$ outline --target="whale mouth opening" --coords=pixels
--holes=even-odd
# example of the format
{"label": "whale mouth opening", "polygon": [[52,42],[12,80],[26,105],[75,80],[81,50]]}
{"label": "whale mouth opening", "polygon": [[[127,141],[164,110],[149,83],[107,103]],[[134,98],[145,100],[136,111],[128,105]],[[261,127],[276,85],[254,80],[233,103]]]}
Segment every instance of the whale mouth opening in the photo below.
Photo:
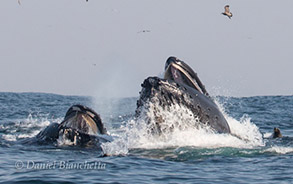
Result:
{"label": "whale mouth opening", "polygon": [[106,130],[103,125],[99,115],[89,108],[81,105],[73,105],[67,112],[64,121],[59,125],[62,126],[60,127],[73,129],[81,133],[91,135],[106,134]]}
{"label": "whale mouth opening", "polygon": [[71,145],[71,144],[76,145],[87,145],[95,142],[96,138],[102,134],[107,134],[105,129],[99,116],[99,115],[89,108],[85,106],[79,105],[75,105],[71,107],[70,107],[65,116],[64,121],[59,124],[59,138],[62,145],[65,141],[65,143]]}
{"label": "whale mouth opening", "polygon": [[77,114],[72,114],[71,117],[67,118],[62,124],[62,126],[68,128],[76,130],[81,133],[92,135],[96,135],[99,133],[98,128],[96,124],[93,119],[92,119],[85,114],[81,113],[75,113]]}
{"label": "whale mouth opening", "polygon": [[189,87],[193,88],[201,93],[207,95],[208,97],[208,94],[204,86],[201,82],[196,73],[185,63],[174,57],[170,57],[166,62],[165,69],[164,79],[171,80],[175,81],[176,83],[188,85]]}
{"label": "whale mouth opening", "polygon": [[98,134],[98,128],[96,124],[93,119],[92,119],[85,114],[80,112],[74,112],[74,111],[67,116],[66,116],[64,121],[59,125],[59,140],[60,144],[73,145],[86,145],[90,143]]}

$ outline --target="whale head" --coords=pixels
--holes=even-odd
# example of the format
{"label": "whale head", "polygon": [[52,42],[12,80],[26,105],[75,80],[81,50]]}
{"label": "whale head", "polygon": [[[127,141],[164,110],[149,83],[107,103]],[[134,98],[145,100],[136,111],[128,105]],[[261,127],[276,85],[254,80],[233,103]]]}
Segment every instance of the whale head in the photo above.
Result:
{"label": "whale head", "polygon": [[169,57],[166,62],[165,65],[165,70],[164,79],[170,80],[174,81],[179,84],[184,84],[192,88],[205,95],[209,96],[207,91],[206,91],[205,87],[200,80],[197,75],[192,69],[191,67],[190,67],[184,62],[175,57]]}
{"label": "whale head", "polygon": [[[145,79],[141,86],[140,96],[137,102],[136,117],[145,119],[147,124],[150,125],[151,132],[154,132],[160,134],[165,131],[172,131],[172,126],[170,121],[167,121],[168,117],[165,117],[166,112],[171,112],[170,109],[174,109],[179,106],[182,110],[186,109],[193,114],[196,127],[202,127],[207,126],[212,128],[215,132],[222,133],[230,133],[230,128],[226,120],[217,105],[209,95],[207,91],[197,75],[186,63],[174,57],[169,57],[165,64],[165,69],[164,78],[162,79],[158,77],[149,77]],[[189,122],[184,120],[184,123],[180,122],[182,126],[189,125]],[[174,114],[178,114],[177,110],[173,110]],[[182,119],[180,115],[174,119]]]}
{"label": "whale head", "polygon": [[65,138],[70,141],[76,145],[81,145],[86,144],[91,141],[95,140],[96,136],[104,134],[108,134],[107,133],[106,129],[105,129],[100,117],[96,112],[89,108],[85,106],[79,105],[75,105],[71,107],[70,107],[65,116],[64,120],[60,123],[59,128],[59,137],[61,137]]}

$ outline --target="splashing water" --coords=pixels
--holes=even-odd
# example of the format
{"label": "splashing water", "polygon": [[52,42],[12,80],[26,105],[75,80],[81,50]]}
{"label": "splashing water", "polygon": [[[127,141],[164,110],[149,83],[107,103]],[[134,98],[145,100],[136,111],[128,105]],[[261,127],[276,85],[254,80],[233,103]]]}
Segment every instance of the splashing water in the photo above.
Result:
{"label": "splashing water", "polygon": [[110,135],[113,137],[113,141],[104,143],[101,146],[104,154],[107,155],[127,155],[129,151],[129,148],[127,143],[125,137],[122,136],[118,136],[114,134]]}
{"label": "splashing water", "polygon": [[2,138],[7,141],[17,141],[18,139],[29,138],[36,136],[41,130],[51,124],[49,123],[52,122],[59,122],[63,119],[61,118],[54,119],[50,119],[45,115],[38,115],[34,116],[30,113],[27,118],[23,120],[17,120],[14,122],[3,124],[0,125],[0,128],[6,131],[6,134],[2,134]]}
{"label": "splashing water", "polygon": [[[251,122],[251,119],[245,115],[238,121],[224,113],[223,113],[229,124],[231,130],[231,134],[219,134],[214,132],[211,128],[200,122],[198,117],[195,117],[189,109],[181,105],[175,104],[168,107],[168,109],[164,108],[157,102],[148,102],[141,111],[143,115],[136,119],[129,120],[126,125],[121,127],[123,133],[119,134],[119,139],[114,139],[114,142],[103,144],[104,151],[109,155],[126,154],[132,149],[159,149],[171,147],[187,147],[214,148],[228,147],[237,148],[244,148],[248,149],[260,146],[264,146],[264,142],[261,134],[257,126]],[[163,131],[158,134],[154,133],[154,128],[158,120],[160,122],[160,126]],[[220,107],[221,111],[224,112],[221,106]]]}
{"label": "splashing water", "polygon": [[262,152],[266,153],[264,152],[275,153],[282,154],[293,153],[293,148],[291,147],[277,146],[273,146],[273,147],[266,149]]}

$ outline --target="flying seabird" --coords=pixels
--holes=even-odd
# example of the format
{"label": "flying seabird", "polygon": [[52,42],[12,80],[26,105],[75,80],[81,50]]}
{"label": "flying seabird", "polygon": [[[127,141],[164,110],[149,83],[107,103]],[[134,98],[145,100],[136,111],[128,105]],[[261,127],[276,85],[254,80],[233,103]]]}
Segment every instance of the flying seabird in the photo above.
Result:
{"label": "flying seabird", "polygon": [[152,32],[149,30],[142,30],[140,31],[136,33],[143,33]]}
{"label": "flying seabird", "polygon": [[230,12],[229,7],[229,5],[227,5],[224,7],[225,11],[226,12],[222,13],[222,14],[229,17],[231,20],[231,17],[234,15]]}

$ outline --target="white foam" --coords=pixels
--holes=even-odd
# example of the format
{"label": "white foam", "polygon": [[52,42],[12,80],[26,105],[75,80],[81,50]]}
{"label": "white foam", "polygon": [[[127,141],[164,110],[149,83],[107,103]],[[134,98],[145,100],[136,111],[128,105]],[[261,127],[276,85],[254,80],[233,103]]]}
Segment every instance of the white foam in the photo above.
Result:
{"label": "white foam", "polygon": [[7,141],[16,141],[16,135],[6,134],[8,135],[2,135],[2,138]]}
{"label": "white foam", "polygon": [[281,154],[293,153],[293,147],[288,147],[278,146],[274,146],[270,148],[269,148],[263,151],[265,152],[269,152]]}
{"label": "white foam", "polygon": [[[253,123],[251,122],[251,118],[250,118],[246,115],[245,115],[238,121],[235,119],[226,115],[225,116],[226,120],[227,120],[230,127],[231,133],[231,134],[236,136],[240,138],[241,140],[245,142],[245,148],[250,148],[258,146],[265,146],[264,140],[263,140],[261,132],[260,132],[258,127]],[[231,146],[234,147],[236,146]]]}
{"label": "white foam", "polygon": [[32,133],[28,134],[20,134],[16,137],[19,138],[30,138],[35,136],[41,131],[38,130],[33,131]]}
{"label": "white foam", "polygon": [[60,138],[57,139],[57,145],[60,146],[65,146],[76,145],[76,138],[73,142],[69,139],[65,137],[67,136],[65,134],[61,134],[63,135],[58,137]]}
{"label": "white foam", "polygon": [[263,137],[266,138],[273,138],[273,133],[269,133],[267,132],[265,133],[264,133]]}
{"label": "white foam", "polygon": [[32,113],[31,115],[30,113],[27,118],[21,123],[19,123],[19,126],[23,128],[39,127],[42,128],[47,126],[51,123],[50,122],[47,118],[48,117],[43,117],[37,118],[39,117],[33,117]]}
{"label": "white foam", "polygon": [[113,156],[118,155],[127,155],[129,150],[129,149],[125,141],[126,140],[122,138],[124,137],[120,137],[113,135],[115,138],[110,142],[103,143],[101,146],[104,153],[104,154]]}
{"label": "white foam", "polygon": [[[231,134],[219,134],[215,133],[208,127],[199,122],[199,119],[193,115],[189,109],[183,106],[178,105],[174,105],[167,109],[165,109],[155,103],[149,103],[142,111],[143,117],[136,120],[130,120],[125,127],[121,127],[124,133],[120,134],[120,139],[111,143],[107,143],[104,147],[108,155],[121,153],[126,154],[129,149],[141,148],[146,149],[156,149],[170,147],[182,147],[186,146],[210,148],[230,147],[237,148],[252,148],[265,145],[260,132],[257,126],[253,124],[248,116],[245,116],[239,121],[225,114],[227,120],[231,129]],[[151,133],[152,129],[158,120],[156,117],[160,117],[159,119],[161,128],[164,129],[160,136]]]}
{"label": "white foam", "polygon": [[[32,133],[22,134],[10,134],[2,135],[2,138],[7,141],[16,141],[17,139],[28,138],[36,136],[38,134],[39,130],[35,130],[37,131],[33,131]],[[11,131],[11,133],[13,133],[16,131]]]}
{"label": "white foam", "polygon": [[[5,129],[7,133],[6,135],[2,135],[2,138],[7,141],[15,141],[18,139],[26,138],[30,138],[36,136],[41,130],[49,125],[50,125],[50,121],[45,117],[43,116],[37,117],[33,117],[32,113],[31,115],[30,113],[27,118],[23,120],[20,120],[16,122],[15,121],[13,126],[10,125],[12,124],[6,125],[1,125],[0,129],[1,128]],[[53,120],[55,122],[60,121],[60,118]],[[34,128],[34,131],[31,131],[32,128]]]}

